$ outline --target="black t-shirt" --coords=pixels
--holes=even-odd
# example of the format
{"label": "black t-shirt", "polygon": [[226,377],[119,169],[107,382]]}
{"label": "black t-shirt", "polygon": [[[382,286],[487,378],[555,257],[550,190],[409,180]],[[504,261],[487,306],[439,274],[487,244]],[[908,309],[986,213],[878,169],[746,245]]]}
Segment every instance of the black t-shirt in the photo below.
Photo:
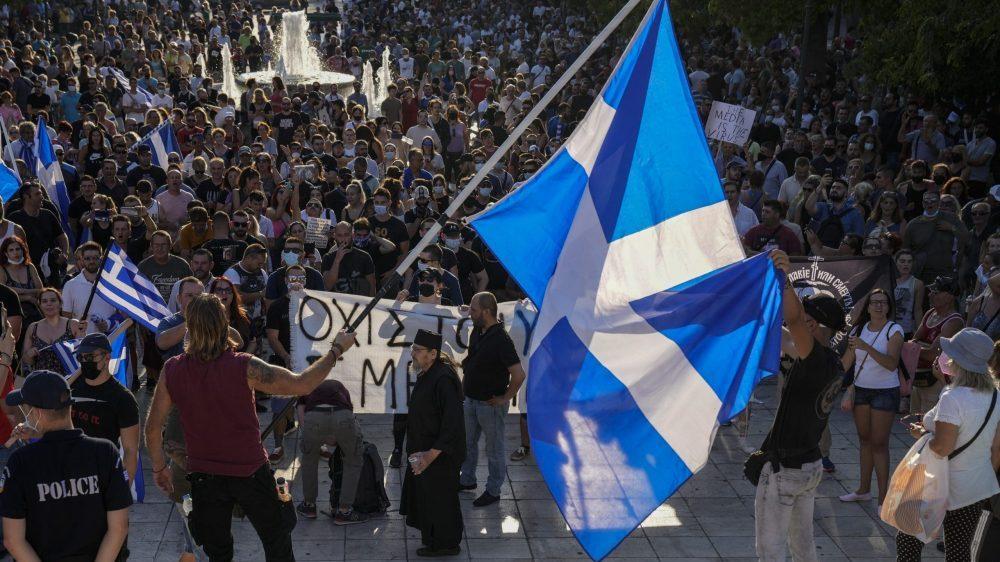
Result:
{"label": "black t-shirt", "polygon": [[[20,300],[17,294],[11,289],[4,285],[0,285],[0,302],[6,309],[8,318],[17,317],[23,317],[23,312]],[[0,332],[2,332],[2,326],[0,326]]]}
{"label": "black t-shirt", "polygon": [[309,121],[300,113],[292,111],[288,113],[279,113],[274,116],[271,124],[272,128],[276,130],[275,138],[278,145],[289,145],[294,139],[294,132],[299,126]]}
{"label": "black t-shirt", "polygon": [[133,188],[138,184],[138,182],[145,179],[150,181],[155,189],[165,184],[166,180],[166,174],[161,167],[153,165],[146,169],[136,165],[129,170],[126,176],[125,182],[128,187]]}
{"label": "black t-shirt", "polygon": [[841,387],[843,372],[836,352],[814,341],[813,349],[807,357],[794,360],[787,373],[774,424],[762,446],[762,450],[779,450],[782,463],[790,468],[798,468],[804,463],[814,462],[822,457],[819,447],[819,442]]}
{"label": "black t-shirt", "polygon": [[272,302],[267,311],[265,327],[268,329],[273,329],[278,331],[278,339],[285,349],[290,352],[290,329],[289,298],[287,294]]}
{"label": "black t-shirt", "polygon": [[481,333],[478,329],[473,328],[470,338],[468,354],[462,363],[463,371],[463,389],[466,396],[475,400],[485,401],[497,396],[501,396],[507,392],[510,379],[508,368],[521,363],[512,340],[501,321]]}
{"label": "black t-shirt", "polygon": [[10,221],[19,225],[24,229],[32,262],[41,263],[43,254],[54,245],[56,239],[64,233],[57,217],[50,211],[42,208],[37,216],[31,216],[22,209],[12,213],[7,217]]}
{"label": "black t-shirt", "polygon": [[126,508],[132,504],[131,494],[117,450],[109,441],[85,436],[80,429],[47,432],[39,441],[14,451],[0,477],[0,514],[7,518],[25,520],[27,540],[42,560],[59,560],[75,556],[93,560],[108,529],[106,513]]}
{"label": "black t-shirt", "polygon": [[67,214],[70,219],[80,220],[84,214],[91,210],[91,201],[87,201],[83,196],[79,196],[72,200],[69,206]]}
{"label": "black t-shirt", "polygon": [[138,404],[130,391],[122,386],[116,378],[112,378],[97,386],[89,385],[82,375],[74,381],[72,388],[73,404],[72,411],[74,427],[82,429],[87,436],[108,439],[117,445],[121,429],[136,426],[139,422]]}
{"label": "black t-shirt", "polygon": [[331,209],[340,220],[347,220],[343,213],[344,208],[346,207],[348,203],[345,194],[339,189],[333,188],[324,195],[323,203],[325,208]]}
{"label": "black t-shirt", "polygon": [[472,243],[473,249],[481,258],[489,279],[487,289],[492,291],[501,290],[505,290],[508,277],[508,273],[499,260],[482,240],[483,239],[477,237]]}
{"label": "black t-shirt", "polygon": [[[337,274],[337,281],[331,290],[336,292],[359,295],[369,295],[369,285],[366,279],[367,276],[374,273],[374,264],[370,254],[358,248],[351,247],[340,262]],[[337,250],[333,249],[323,257],[321,269],[324,274],[332,268],[336,258]]]}
{"label": "black t-shirt", "polygon": [[400,253],[399,248],[400,244],[408,241],[409,237],[405,224],[398,218],[391,216],[386,220],[382,221],[373,216],[369,220],[373,234],[391,241],[397,246],[397,249],[387,254],[383,254],[375,248],[372,249],[376,276],[377,277],[394,268],[397,259]]}
{"label": "black t-shirt", "polygon": [[116,206],[120,208],[124,202],[124,198],[130,194],[128,189],[123,181],[115,179],[116,181],[113,185],[109,186],[103,181],[97,181],[97,193],[105,195],[109,197],[114,201]]}
{"label": "black t-shirt", "polygon": [[[482,272],[485,268],[480,258],[476,253],[461,246],[460,245],[456,254],[459,280],[464,302],[468,303],[476,292],[476,287],[473,281],[473,275]],[[443,266],[447,267],[446,263],[442,263]]]}
{"label": "black t-shirt", "polygon": [[[282,266],[270,274],[268,277],[265,289],[265,299],[275,300],[288,294],[288,285],[285,280],[285,272],[288,266]],[[323,277],[321,273],[314,268],[305,266],[306,278],[305,289],[322,291],[324,288]]]}
{"label": "black t-shirt", "polygon": [[222,275],[225,271],[238,262],[242,260],[244,252],[248,245],[246,242],[228,239],[212,239],[202,245],[201,248],[208,250],[213,254],[214,266],[212,271],[213,275],[218,276]]}
{"label": "black t-shirt", "polygon": [[230,193],[224,189],[224,184],[215,184],[213,180],[210,178],[200,182],[195,191],[198,199],[205,203],[225,203]]}

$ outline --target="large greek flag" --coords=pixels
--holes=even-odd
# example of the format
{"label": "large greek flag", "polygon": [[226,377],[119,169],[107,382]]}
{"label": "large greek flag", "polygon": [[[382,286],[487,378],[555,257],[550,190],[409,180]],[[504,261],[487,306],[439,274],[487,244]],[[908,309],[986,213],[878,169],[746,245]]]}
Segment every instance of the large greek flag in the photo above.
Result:
{"label": "large greek flag", "polygon": [[765,254],[746,260],[707,147],[675,40],[666,0],[653,3],[598,99],[566,143],[525,185],[472,220],[472,225],[540,310],[531,343],[527,396],[532,449],[547,484],[574,534],[593,559],[603,558],[696,471],[706,464],[717,427],[744,408],[757,381],[779,369],[782,281]]}
{"label": "large greek flag", "polygon": [[137,267],[128,257],[126,253],[116,242],[112,241],[97,284],[97,293],[110,304],[148,329],[155,332],[160,321],[171,314],[154,284],[138,271]]}
{"label": "large greek flag", "polygon": [[48,134],[46,122],[43,118],[39,118],[36,127],[36,135],[34,140],[35,174],[38,180],[46,191],[50,200],[54,203],[59,211],[59,217],[62,228],[68,239],[71,248],[75,246],[73,231],[68,221],[68,213],[70,202],[67,187],[63,176],[61,167]]}
{"label": "large greek flag", "polygon": [[175,151],[179,156],[182,152],[176,138],[171,122],[165,121],[150,132],[133,146],[133,150],[140,145],[146,145],[150,147],[152,152],[152,163],[166,171],[168,168],[168,154]]}

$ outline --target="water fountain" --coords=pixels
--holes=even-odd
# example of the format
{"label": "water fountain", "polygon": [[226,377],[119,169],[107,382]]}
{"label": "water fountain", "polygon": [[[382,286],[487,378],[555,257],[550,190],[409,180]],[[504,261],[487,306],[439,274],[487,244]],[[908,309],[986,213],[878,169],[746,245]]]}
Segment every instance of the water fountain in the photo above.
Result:
{"label": "water fountain", "polygon": [[363,66],[362,85],[362,93],[368,101],[369,108],[368,117],[373,118],[380,116],[380,104],[375,104],[376,94],[373,69],[370,61],[366,61]]}
{"label": "water fountain", "polygon": [[209,72],[204,49],[199,52],[196,62],[201,68],[202,76],[210,76]]}
{"label": "water fountain", "polygon": [[236,81],[231,50],[227,41],[222,48],[222,62],[223,78],[221,88],[221,92],[226,94],[230,99],[234,100],[237,108],[240,108],[240,99],[241,93]]}
{"label": "water fountain", "polygon": [[296,12],[286,12],[282,14],[281,34],[277,41],[275,70],[241,74],[238,78],[243,82],[253,77],[259,83],[268,83],[276,74],[287,84],[297,84],[318,82],[322,84],[348,84],[354,82],[354,75],[324,71],[318,54],[308,40],[309,26],[305,11]]}
{"label": "water fountain", "polygon": [[375,108],[380,108],[382,103],[388,96],[388,86],[392,83],[391,70],[391,64],[389,56],[389,50],[386,46],[382,53],[382,63],[376,74],[376,87],[374,99],[369,102]]}
{"label": "water fountain", "polygon": [[260,42],[259,28],[259,24],[257,18],[257,14],[252,12],[251,19],[251,36],[257,39],[258,43]]}

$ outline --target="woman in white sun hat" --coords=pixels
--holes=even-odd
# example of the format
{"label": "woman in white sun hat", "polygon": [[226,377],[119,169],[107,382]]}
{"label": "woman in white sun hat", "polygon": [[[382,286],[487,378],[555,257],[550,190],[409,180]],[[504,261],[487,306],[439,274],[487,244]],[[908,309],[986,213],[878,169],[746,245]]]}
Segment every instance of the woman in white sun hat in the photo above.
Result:
{"label": "woman in white sun hat", "polygon": [[[982,509],[982,501],[1000,492],[995,470],[1000,467],[1000,434],[997,430],[1000,419],[1000,407],[997,403],[997,384],[987,365],[993,353],[994,341],[979,329],[965,328],[951,337],[940,339],[942,354],[948,357],[941,371],[951,372],[937,405],[924,415],[921,423],[910,424],[911,434],[917,438],[928,432],[934,434],[928,445],[935,454],[949,458],[949,489],[948,508],[943,525],[947,559],[967,559]],[[897,540],[897,561],[918,561],[924,543],[909,535],[898,533]]]}

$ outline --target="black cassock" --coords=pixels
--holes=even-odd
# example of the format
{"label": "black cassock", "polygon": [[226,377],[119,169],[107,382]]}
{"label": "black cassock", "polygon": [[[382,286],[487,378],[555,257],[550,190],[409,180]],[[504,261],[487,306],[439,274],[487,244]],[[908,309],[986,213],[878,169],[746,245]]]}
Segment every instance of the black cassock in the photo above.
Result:
{"label": "black cassock", "polygon": [[407,429],[407,457],[413,453],[437,449],[443,452],[417,477],[408,466],[403,481],[400,513],[406,516],[406,525],[420,529],[422,544],[434,549],[459,547],[464,529],[459,499],[459,472],[465,457],[466,442],[464,421],[462,385],[454,369],[438,361],[427,371],[419,375],[411,391]]}

